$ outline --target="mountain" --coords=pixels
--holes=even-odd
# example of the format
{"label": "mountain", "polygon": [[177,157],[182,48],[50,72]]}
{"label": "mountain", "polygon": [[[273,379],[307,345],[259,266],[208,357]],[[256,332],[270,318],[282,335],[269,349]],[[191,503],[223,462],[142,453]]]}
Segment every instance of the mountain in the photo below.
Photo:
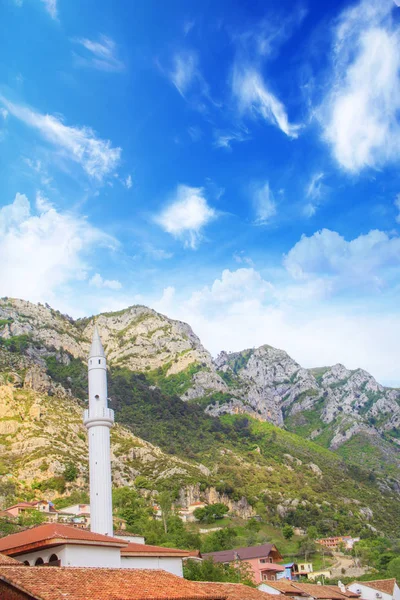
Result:
{"label": "mountain", "polygon": [[[202,498],[225,501],[243,516],[263,511],[275,525],[287,521],[299,526],[316,523],[327,533],[374,527],[388,532],[399,519],[400,468],[398,442],[400,390],[384,388],[363,370],[348,371],[341,365],[316,369],[303,369],[283,351],[267,346],[236,353],[222,353],[214,360],[188,325],[164,316],[142,305],[113,313],[104,313],[96,317],[109,362],[109,393],[119,426],[113,430],[114,485],[137,485],[147,496],[168,488],[181,503]],[[86,361],[93,327],[92,319],[73,320],[50,307],[7,298],[0,300],[0,441],[3,459],[1,487],[12,481],[20,497],[43,493],[55,495],[87,490],[86,438],[80,415],[85,400],[87,385]],[[70,482],[66,476],[70,463],[77,465],[78,475]]]}

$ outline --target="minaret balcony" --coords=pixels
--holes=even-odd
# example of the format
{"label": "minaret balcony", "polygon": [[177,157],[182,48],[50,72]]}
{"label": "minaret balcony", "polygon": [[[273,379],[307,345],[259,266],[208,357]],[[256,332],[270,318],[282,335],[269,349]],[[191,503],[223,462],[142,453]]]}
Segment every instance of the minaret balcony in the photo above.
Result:
{"label": "minaret balcony", "polygon": [[96,425],[105,426],[111,427],[114,422],[114,411],[109,408],[100,407],[94,410],[86,409],[85,408],[83,422],[86,427],[91,427]]}

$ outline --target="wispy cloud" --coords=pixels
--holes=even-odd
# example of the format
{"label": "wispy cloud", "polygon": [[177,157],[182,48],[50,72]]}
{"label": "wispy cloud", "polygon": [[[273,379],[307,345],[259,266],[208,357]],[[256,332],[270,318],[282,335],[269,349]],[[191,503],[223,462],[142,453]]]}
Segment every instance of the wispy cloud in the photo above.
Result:
{"label": "wispy cloud", "polygon": [[262,77],[261,73],[254,67],[237,63],[234,68],[232,82],[232,91],[238,103],[239,109],[241,113],[247,113],[253,116],[257,116],[276,126],[289,137],[293,138],[297,138],[300,125],[295,125],[290,123],[285,106],[268,88]]}
{"label": "wispy cloud", "polygon": [[175,54],[173,58],[173,64],[172,68],[169,72],[170,79],[180,94],[184,97],[194,82],[199,78],[198,63],[198,58],[196,53],[188,51],[182,51]]}
{"label": "wispy cloud", "polygon": [[322,181],[324,177],[324,172],[316,172],[311,178],[306,188],[306,196],[308,200],[303,210],[303,214],[307,217],[312,217],[316,212],[318,208],[321,198],[323,194],[323,185]]}
{"label": "wispy cloud", "polygon": [[252,193],[253,204],[256,216],[255,224],[260,225],[265,225],[277,214],[277,207],[273,192],[272,191],[268,182],[263,183],[265,184],[255,186]]}
{"label": "wispy cloud", "polygon": [[82,47],[85,54],[75,55],[77,62],[79,65],[91,67],[100,70],[112,72],[122,71],[125,67],[123,62],[117,57],[117,44],[109,37],[104,35],[100,35],[97,41],[84,38],[75,39],[74,42]]}
{"label": "wispy cloud", "polygon": [[52,19],[57,19],[57,0],[41,0]]}
{"label": "wispy cloud", "polygon": [[122,288],[122,284],[117,280],[111,280],[105,279],[98,273],[94,274],[89,281],[89,284],[97,288],[104,288],[114,290],[118,290]]}
{"label": "wispy cloud", "polygon": [[358,4],[344,11],[341,15],[335,30],[332,60],[333,64],[330,85],[319,112],[325,140],[330,144],[334,157],[342,168],[355,174],[366,167],[377,167],[400,158],[400,128],[399,121],[400,99],[400,26],[392,20],[393,0],[363,0]]}
{"label": "wispy cloud", "polygon": [[214,132],[215,139],[214,146],[218,148],[224,148],[230,150],[232,146],[232,142],[237,142],[239,143],[250,139],[248,129],[244,127],[240,130],[222,131],[218,130]]}
{"label": "wispy cloud", "polygon": [[396,220],[399,224],[400,222],[400,194],[398,194],[394,202],[395,207],[397,208],[399,212],[397,216],[396,215]]}
{"label": "wispy cloud", "polygon": [[42,137],[58,148],[62,155],[75,162],[79,163],[89,176],[99,181],[114,171],[120,160],[121,148],[113,147],[110,140],[101,140],[90,127],[66,126],[60,118],[50,115],[43,115],[28,107],[10,102],[0,95],[0,100],[9,112],[13,116],[39,132]]}
{"label": "wispy cloud", "polygon": [[129,174],[124,181],[124,184],[127,189],[131,189],[133,185],[133,183],[131,175]]}
{"label": "wispy cloud", "polygon": [[155,218],[155,222],[159,224],[166,232],[176,237],[184,240],[185,247],[195,249],[202,237],[202,229],[211,221],[216,218],[217,214],[215,210],[209,205],[205,196],[203,188],[196,188],[179,184],[172,200]]}

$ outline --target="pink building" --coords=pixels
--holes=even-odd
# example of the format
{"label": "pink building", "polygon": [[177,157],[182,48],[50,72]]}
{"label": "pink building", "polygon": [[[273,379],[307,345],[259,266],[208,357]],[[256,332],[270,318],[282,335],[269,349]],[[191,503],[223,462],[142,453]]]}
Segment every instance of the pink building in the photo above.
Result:
{"label": "pink building", "polygon": [[269,543],[258,546],[202,554],[203,558],[212,558],[215,562],[227,564],[237,561],[248,563],[252,570],[255,584],[259,584],[265,581],[276,581],[278,573],[285,572],[285,567],[275,563],[284,559],[274,544]]}

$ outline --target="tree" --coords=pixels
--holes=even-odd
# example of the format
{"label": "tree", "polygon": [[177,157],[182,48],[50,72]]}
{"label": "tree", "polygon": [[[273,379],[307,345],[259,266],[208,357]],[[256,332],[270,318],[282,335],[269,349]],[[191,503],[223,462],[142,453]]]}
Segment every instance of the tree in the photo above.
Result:
{"label": "tree", "polygon": [[314,526],[309,526],[307,529],[307,537],[312,540],[316,540],[318,537],[318,532],[316,527]]}
{"label": "tree", "polygon": [[78,475],[78,471],[77,468],[74,463],[68,463],[65,467],[63,475],[65,480],[66,481],[71,482],[75,481]]}
{"label": "tree", "polygon": [[234,542],[237,535],[237,531],[233,528],[223,528],[223,529],[213,532],[205,536],[202,541],[201,550],[203,552],[211,552],[230,549],[234,548]]}
{"label": "tree", "polygon": [[316,553],[316,546],[313,540],[312,540],[307,537],[300,541],[298,546],[299,552],[300,554],[304,554],[304,560],[307,561],[309,556],[310,556]]}
{"label": "tree", "polygon": [[225,582],[240,583],[254,587],[253,573],[248,563],[242,562],[231,563],[227,566],[220,563],[216,563],[210,558],[200,562],[192,560],[186,561],[183,569],[185,578],[191,580],[196,581]]}
{"label": "tree", "polygon": [[171,513],[171,506],[172,502],[170,493],[167,490],[158,495],[158,503],[159,503],[162,515],[162,519],[165,533],[169,532],[168,531],[168,519]]}
{"label": "tree", "polygon": [[292,538],[294,534],[294,530],[292,526],[288,524],[285,524],[282,530],[282,533],[284,537],[286,540],[290,540]]}
{"label": "tree", "polygon": [[222,519],[229,510],[225,504],[221,503],[217,503],[208,505],[203,508],[199,508],[194,510],[193,514],[198,521],[208,523],[212,523],[216,521],[214,520]]}
{"label": "tree", "polygon": [[30,510],[26,511],[18,517],[18,524],[27,527],[29,527],[42,524],[46,519],[46,516],[41,512],[37,510]]}
{"label": "tree", "polygon": [[399,557],[392,559],[389,563],[387,568],[387,572],[390,577],[396,578],[397,581],[400,581],[400,557]]}

